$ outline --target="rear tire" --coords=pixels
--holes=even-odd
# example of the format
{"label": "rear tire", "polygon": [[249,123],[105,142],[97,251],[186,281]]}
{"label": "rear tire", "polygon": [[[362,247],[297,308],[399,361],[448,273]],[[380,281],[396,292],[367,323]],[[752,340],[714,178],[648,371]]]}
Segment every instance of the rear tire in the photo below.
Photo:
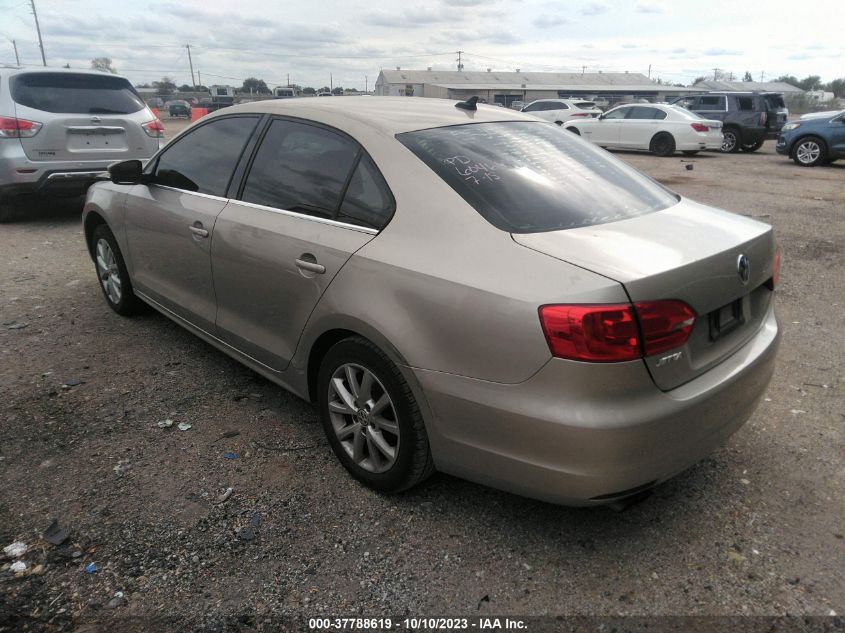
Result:
{"label": "rear tire", "polygon": [[667,157],[674,154],[676,147],[675,141],[672,135],[666,132],[662,132],[655,135],[651,141],[649,148],[652,153],[661,157]]}
{"label": "rear tire", "polygon": [[93,246],[94,263],[100,288],[109,306],[117,313],[123,316],[131,316],[142,312],[146,305],[135,296],[122,254],[112,232],[106,224],[101,224],[94,229],[91,242]]}
{"label": "rear tire", "polygon": [[752,153],[756,151],[762,147],[764,143],[765,139],[761,139],[753,143],[743,144],[741,145],[741,149],[743,152]]}
{"label": "rear tire", "polygon": [[424,423],[413,393],[399,370],[380,349],[368,340],[358,337],[351,337],[336,343],[327,353],[320,366],[318,378],[318,407],[325,433],[335,455],[352,476],[373,489],[388,494],[400,492],[420,483],[432,474],[434,467]]}
{"label": "rear tire", "polygon": [[827,148],[825,143],[821,138],[814,136],[809,136],[799,139],[795,144],[792,151],[792,158],[797,165],[804,167],[811,167],[823,164],[827,161]]}
{"label": "rear tire", "polygon": [[723,131],[723,142],[720,150],[724,153],[734,153],[738,151],[741,145],[741,136],[739,132],[736,128],[725,128]]}
{"label": "rear tire", "polygon": [[564,128],[576,135],[581,135],[580,131],[575,127],[567,127],[569,128]]}

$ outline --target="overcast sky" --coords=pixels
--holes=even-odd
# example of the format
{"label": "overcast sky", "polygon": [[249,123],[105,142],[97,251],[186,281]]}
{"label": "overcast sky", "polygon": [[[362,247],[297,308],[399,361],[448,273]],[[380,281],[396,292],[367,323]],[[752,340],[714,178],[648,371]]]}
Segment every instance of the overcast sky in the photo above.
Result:
{"label": "overcast sky", "polygon": [[[276,2],[265,0],[182,0],[178,2],[36,0],[48,64],[86,68],[94,56],[111,56],[118,71],[136,82],[150,82],[168,74],[179,84],[191,82],[185,43],[191,43],[194,67],[201,72],[203,84],[238,84],[249,75],[263,78],[271,86],[290,82],[318,87],[329,84],[331,72],[334,86],[365,88],[365,76],[371,90],[381,68],[455,69],[456,50],[464,50],[465,69],[557,71],[613,71],[650,72],[654,77],[686,83],[717,68],[733,73],[738,81],[749,70],[756,80],[790,74],[800,77],[818,73],[825,82],[845,75],[844,3],[832,0],[785,1],[777,0],[584,0],[564,3],[545,0],[408,0],[390,2],[325,0]],[[28,0],[0,0],[0,63],[15,63],[11,40],[15,38],[23,64],[41,64],[34,24]]]}

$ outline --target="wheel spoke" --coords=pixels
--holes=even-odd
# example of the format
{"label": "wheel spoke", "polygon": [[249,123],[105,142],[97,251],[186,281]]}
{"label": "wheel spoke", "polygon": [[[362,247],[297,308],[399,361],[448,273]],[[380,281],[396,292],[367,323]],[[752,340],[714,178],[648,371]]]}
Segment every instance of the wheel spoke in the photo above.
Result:
{"label": "wheel spoke", "polygon": [[387,406],[391,404],[391,401],[386,391],[373,406],[370,411],[370,414],[374,416],[382,412]]}
{"label": "wheel spoke", "polygon": [[344,440],[354,433],[360,433],[361,426],[357,422],[344,427],[335,433],[339,440]]}
{"label": "wheel spoke", "polygon": [[399,436],[399,431],[398,424],[383,417],[379,416],[373,416],[372,421],[379,430],[386,431],[396,436]]}
{"label": "wheel spoke", "polygon": [[367,436],[368,440],[368,445],[375,446],[382,455],[384,455],[391,463],[395,458],[395,447],[390,446],[380,431],[371,429]]}
{"label": "wheel spoke", "polygon": [[329,410],[335,413],[346,415],[352,415],[356,412],[344,402],[335,400],[329,403]]}
{"label": "wheel spoke", "polygon": [[381,469],[383,459],[378,448],[376,446],[372,433],[368,433],[366,436],[366,442],[370,463],[373,469],[377,471]]}
{"label": "wheel spoke", "polygon": [[364,437],[363,430],[359,426],[356,430],[354,435],[353,442],[352,459],[357,463],[361,463],[363,455]]}
{"label": "wheel spoke", "polygon": [[357,381],[355,374],[355,368],[351,365],[345,365],[345,371],[347,380],[353,399],[357,400],[359,396],[359,389]]}
{"label": "wheel spoke", "polygon": [[[99,271],[101,275],[105,274],[108,270],[108,266],[102,254],[103,253],[98,252],[97,257],[97,264]],[[98,246],[98,251],[100,250]]]}
{"label": "wheel spoke", "polygon": [[358,398],[361,403],[369,401],[371,397],[374,376],[370,372],[365,369],[363,373],[358,394]]}
{"label": "wheel spoke", "polygon": [[356,409],[354,400],[355,400],[354,396],[349,392],[343,383],[343,379],[339,377],[334,377],[332,380],[332,387],[334,391],[342,400],[346,405],[349,408],[353,411]]}

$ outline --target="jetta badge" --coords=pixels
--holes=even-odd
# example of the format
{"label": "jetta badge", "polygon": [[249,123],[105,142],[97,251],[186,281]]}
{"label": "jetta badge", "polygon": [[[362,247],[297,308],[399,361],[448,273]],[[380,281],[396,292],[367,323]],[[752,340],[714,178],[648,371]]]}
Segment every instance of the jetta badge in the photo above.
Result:
{"label": "jetta badge", "polygon": [[740,254],[737,261],[737,272],[743,284],[747,284],[750,278],[750,262],[746,255]]}

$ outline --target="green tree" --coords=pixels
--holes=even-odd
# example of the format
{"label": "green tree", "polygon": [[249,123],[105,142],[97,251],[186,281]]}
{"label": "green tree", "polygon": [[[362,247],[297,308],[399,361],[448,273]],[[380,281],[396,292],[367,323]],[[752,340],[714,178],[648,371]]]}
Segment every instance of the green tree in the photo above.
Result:
{"label": "green tree", "polygon": [[811,75],[806,77],[798,82],[797,86],[802,89],[806,91],[814,90],[821,86],[821,80],[820,76],[815,75]]}
{"label": "green tree", "polygon": [[306,87],[302,89],[302,93],[305,94],[316,94],[316,89],[312,87]]}
{"label": "green tree", "polygon": [[271,92],[264,80],[253,77],[246,78],[240,91],[247,93],[269,94]]}
{"label": "green tree", "polygon": [[195,89],[193,87],[188,85],[189,84],[184,84],[178,87],[178,92],[191,92]]}
{"label": "green tree", "polygon": [[108,72],[115,74],[117,73],[117,69],[113,67],[112,63],[112,59],[107,57],[98,57],[91,60],[90,66],[92,70],[98,70]]}
{"label": "green tree", "polygon": [[337,95],[342,95],[343,93],[343,88],[339,86],[337,87],[336,87],[332,90],[332,94]]}
{"label": "green tree", "polygon": [[176,88],[176,85],[172,78],[165,76],[159,81],[153,82],[153,86],[159,96],[167,96],[172,95]]}
{"label": "green tree", "polygon": [[699,76],[694,79],[692,83],[694,85],[696,84],[707,80],[707,77],[705,76]]}
{"label": "green tree", "polygon": [[750,72],[746,71],[743,78],[743,82],[753,82],[753,78]]}
{"label": "green tree", "polygon": [[800,82],[795,76],[787,75],[781,75],[774,81],[779,82],[784,82],[794,86],[798,87]]}
{"label": "green tree", "polygon": [[824,88],[826,90],[833,93],[837,98],[841,98],[845,97],[845,78],[840,78],[832,81],[825,85]]}
{"label": "green tree", "polygon": [[323,92],[331,92],[331,88],[327,86],[325,86],[318,89],[318,92],[322,93]]}

